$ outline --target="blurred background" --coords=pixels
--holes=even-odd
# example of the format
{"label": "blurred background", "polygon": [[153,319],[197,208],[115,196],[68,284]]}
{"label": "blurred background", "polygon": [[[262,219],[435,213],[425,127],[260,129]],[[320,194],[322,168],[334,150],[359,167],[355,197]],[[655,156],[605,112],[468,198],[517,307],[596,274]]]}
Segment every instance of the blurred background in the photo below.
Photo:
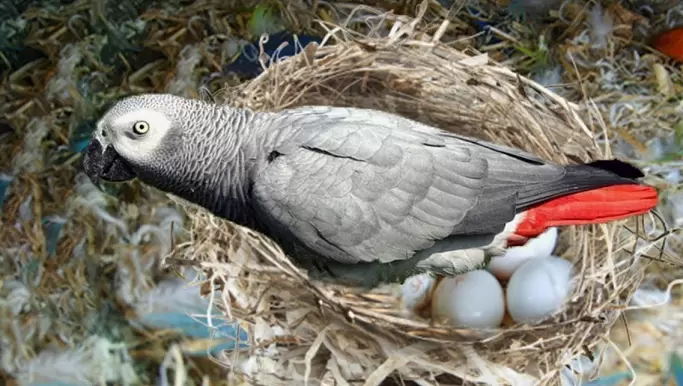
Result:
{"label": "blurred background", "polygon": [[[168,93],[198,98],[257,76],[263,69],[259,59],[259,36],[269,34],[263,50],[269,55],[288,56],[326,35],[325,23],[342,23],[360,32],[386,27],[377,13],[389,11],[414,17],[420,1],[353,1],[293,0],[289,1],[3,0],[0,4],[0,302],[0,385],[157,385],[174,384],[201,385],[240,384],[207,354],[223,355],[247,347],[247,325],[208,323],[207,302],[179,273],[157,264],[179,242],[187,240],[184,212],[162,194],[133,182],[97,190],[82,173],[81,153],[98,118],[109,105],[123,96],[145,92]],[[472,54],[483,53],[574,102],[593,101],[610,131],[599,138],[619,157],[630,161],[648,171],[648,182],[660,188],[662,200],[659,210],[666,227],[646,230],[652,238],[671,233],[664,252],[670,257],[660,262],[655,250],[647,279],[633,299],[636,307],[661,303],[659,307],[627,313],[626,321],[613,327],[614,352],[599,385],[627,385],[633,378],[625,372],[630,365],[638,373],[636,385],[683,384],[683,365],[677,350],[683,341],[683,299],[680,287],[669,285],[683,274],[683,194],[681,172],[683,165],[683,4],[680,0],[463,0],[459,1],[430,1],[425,21],[434,31],[445,17],[451,21],[442,42]]]}

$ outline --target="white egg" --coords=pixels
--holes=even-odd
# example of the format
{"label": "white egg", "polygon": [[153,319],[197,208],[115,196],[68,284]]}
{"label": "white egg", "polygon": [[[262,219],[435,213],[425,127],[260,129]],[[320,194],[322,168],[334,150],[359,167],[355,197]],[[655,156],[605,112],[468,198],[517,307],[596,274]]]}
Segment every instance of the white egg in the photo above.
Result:
{"label": "white egg", "polygon": [[523,246],[512,247],[507,249],[505,255],[492,258],[489,263],[488,268],[498,279],[505,280],[510,278],[516,269],[529,259],[539,257],[547,257],[551,255],[556,245],[558,234],[558,230],[556,227],[549,228],[537,237],[530,240]]}
{"label": "white egg", "polygon": [[573,266],[569,261],[552,256],[545,258],[537,258],[526,260],[513,274],[508,283],[506,293],[507,309],[512,319],[519,323],[532,323],[537,322],[558,310],[563,306],[571,290]]}
{"label": "white egg", "polygon": [[504,317],[505,307],[504,292],[499,282],[492,274],[485,270],[477,270],[453,277],[447,277],[440,281],[434,292],[432,299],[432,318],[438,321],[445,320],[454,325],[459,327],[487,329],[499,327]]}
{"label": "white egg", "polygon": [[428,299],[435,281],[435,278],[429,274],[420,274],[409,277],[405,280],[401,288],[403,304],[408,309],[415,312],[417,308],[425,304]]}

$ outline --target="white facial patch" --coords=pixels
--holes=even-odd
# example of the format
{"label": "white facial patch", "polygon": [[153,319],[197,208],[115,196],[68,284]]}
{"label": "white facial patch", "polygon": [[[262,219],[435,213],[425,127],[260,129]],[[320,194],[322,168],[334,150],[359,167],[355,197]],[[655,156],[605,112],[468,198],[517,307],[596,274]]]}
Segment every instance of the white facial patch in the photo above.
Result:
{"label": "white facial patch", "polygon": [[[111,122],[116,138],[113,144],[117,152],[125,158],[133,160],[137,159],[141,160],[152,154],[159,145],[171,127],[171,122],[165,114],[155,110],[142,108],[130,112],[120,116]],[[133,129],[136,123],[141,121],[146,122],[149,128],[147,132],[141,135],[136,133]]]}

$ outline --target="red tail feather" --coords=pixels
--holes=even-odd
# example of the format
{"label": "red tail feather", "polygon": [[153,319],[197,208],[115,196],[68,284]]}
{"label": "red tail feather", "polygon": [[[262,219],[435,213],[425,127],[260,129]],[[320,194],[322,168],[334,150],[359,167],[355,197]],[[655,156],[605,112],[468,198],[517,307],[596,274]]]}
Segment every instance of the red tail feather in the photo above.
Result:
{"label": "red tail feather", "polygon": [[615,185],[568,195],[551,200],[525,211],[525,217],[516,228],[515,235],[526,238],[536,237],[549,227],[558,226],[578,225],[604,223],[646,213],[656,206],[658,200],[657,192],[653,187],[633,184],[634,185]]}

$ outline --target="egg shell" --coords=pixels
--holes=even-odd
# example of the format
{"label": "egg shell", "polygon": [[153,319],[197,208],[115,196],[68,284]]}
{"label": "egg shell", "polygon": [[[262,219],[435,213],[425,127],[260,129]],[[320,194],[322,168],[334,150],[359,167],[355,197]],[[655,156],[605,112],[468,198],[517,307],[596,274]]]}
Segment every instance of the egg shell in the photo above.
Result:
{"label": "egg shell", "polygon": [[573,271],[573,266],[569,261],[552,256],[545,258],[536,258],[528,260],[514,272],[508,283],[506,290],[506,299],[507,309],[511,317],[518,323],[536,323],[558,310],[563,306],[571,290]]}
{"label": "egg shell", "polygon": [[409,310],[414,313],[419,314],[419,310],[429,301],[435,282],[435,277],[426,273],[412,276],[406,279],[402,285],[401,290],[403,305]]}
{"label": "egg shell", "polygon": [[437,321],[445,321],[458,327],[478,329],[496,328],[500,326],[505,312],[505,301],[503,289],[497,279],[489,272],[485,270],[476,270],[453,277],[447,277],[440,281],[432,296],[432,318]]}
{"label": "egg shell", "polygon": [[514,272],[525,262],[529,259],[533,258],[550,256],[555,248],[558,236],[558,229],[553,227],[548,229],[537,237],[530,240],[523,246],[512,247],[508,248],[503,256],[493,257],[489,263],[488,268],[499,280],[508,280]]}

